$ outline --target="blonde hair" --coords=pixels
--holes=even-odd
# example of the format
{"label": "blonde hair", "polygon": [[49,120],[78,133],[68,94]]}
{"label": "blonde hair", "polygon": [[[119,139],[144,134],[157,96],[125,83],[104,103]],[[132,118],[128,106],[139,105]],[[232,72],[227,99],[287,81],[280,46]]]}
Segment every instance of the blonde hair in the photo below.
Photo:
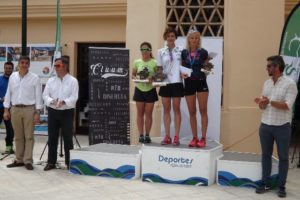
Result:
{"label": "blonde hair", "polygon": [[186,41],[186,49],[190,50],[189,38],[193,35],[195,35],[195,34],[199,36],[199,43],[197,47],[197,48],[201,48],[201,35],[199,31],[195,31],[188,33]]}

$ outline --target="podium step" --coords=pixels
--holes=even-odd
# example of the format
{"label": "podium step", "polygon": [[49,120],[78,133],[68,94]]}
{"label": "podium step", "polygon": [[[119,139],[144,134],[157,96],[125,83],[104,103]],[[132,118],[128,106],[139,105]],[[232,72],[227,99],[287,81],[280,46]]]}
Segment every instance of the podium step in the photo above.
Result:
{"label": "podium step", "polygon": [[189,139],[180,139],[181,144],[179,146],[167,145],[161,145],[160,142],[162,138],[153,138],[151,144],[146,144],[142,146],[142,181],[165,183],[182,184],[201,186],[199,185],[207,186],[213,184],[215,181],[216,163],[217,159],[222,155],[222,145],[215,141],[207,141],[207,146],[201,149],[188,147]]}
{"label": "podium step", "polygon": [[[228,186],[243,187],[248,187],[255,188],[259,187],[262,183],[261,178],[262,174],[261,161],[261,155],[252,153],[230,152],[224,152],[224,156],[217,160],[217,181],[218,185]],[[272,186],[275,187],[277,186],[278,166],[278,160],[273,157],[272,160],[272,167],[271,178]]]}
{"label": "podium step", "polygon": [[113,144],[98,144],[87,147],[70,151],[70,173],[82,175],[86,175],[107,177],[111,177],[127,179],[136,179],[140,178],[141,162],[141,154],[140,147],[136,146],[123,145]]}

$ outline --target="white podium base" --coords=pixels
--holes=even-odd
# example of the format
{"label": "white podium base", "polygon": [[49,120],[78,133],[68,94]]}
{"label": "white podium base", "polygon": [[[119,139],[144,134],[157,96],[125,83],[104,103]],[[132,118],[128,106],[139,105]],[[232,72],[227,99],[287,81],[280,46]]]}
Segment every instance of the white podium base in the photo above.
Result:
{"label": "white podium base", "polygon": [[74,150],[70,150],[70,173],[84,175],[111,177],[127,179],[135,179],[140,178],[140,172],[141,154],[140,147],[134,146],[123,145],[113,144],[97,144],[88,147]]}
{"label": "white podium base", "polygon": [[147,79],[132,79],[133,82],[138,83],[148,83],[151,82]]}
{"label": "white podium base", "polygon": [[142,150],[143,153],[142,158],[142,177],[143,181],[154,182],[179,184],[196,185],[202,185],[207,186],[213,184],[215,181],[216,164],[217,160],[222,154],[222,145],[215,141],[207,141],[207,145],[204,149],[194,148],[189,148],[188,145],[190,139],[180,139],[181,145],[177,146],[168,145],[164,146],[160,145],[161,138],[153,138],[153,143],[143,145]]}
{"label": "white podium base", "polygon": [[167,82],[152,82],[152,86],[157,87],[165,86],[169,83]]}
{"label": "white podium base", "polygon": [[[241,187],[249,187],[256,188],[261,185],[262,170],[261,163],[261,155],[259,154],[248,153],[232,152],[224,152],[224,156],[217,161],[217,181],[218,185],[232,186]],[[276,180],[278,172],[278,160],[274,158],[272,160],[272,171],[271,176],[272,180],[272,184],[274,187],[277,186],[277,180]]]}

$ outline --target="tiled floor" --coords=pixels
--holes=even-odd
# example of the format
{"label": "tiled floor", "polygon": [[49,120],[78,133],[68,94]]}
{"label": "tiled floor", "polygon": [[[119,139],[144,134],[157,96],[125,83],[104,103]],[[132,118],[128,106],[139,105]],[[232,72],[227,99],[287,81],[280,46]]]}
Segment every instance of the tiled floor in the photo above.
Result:
{"label": "tiled floor", "polygon": [[[60,200],[88,200],[111,199],[115,200],[119,199],[126,200],[145,200],[155,199],[170,200],[174,199],[179,200],[208,199],[212,200],[217,199],[228,200],[249,199],[265,200],[278,198],[275,191],[266,194],[260,195],[255,194],[253,189],[228,187],[222,187],[215,184],[208,187],[202,187],[162,184],[154,184],[143,182],[139,180],[132,181],[108,178],[83,176],[69,174],[66,170],[62,170],[58,169],[47,172],[43,172],[43,166],[39,165],[35,165],[34,171],[29,171],[24,168],[7,169],[5,165],[12,161],[13,156],[11,156],[0,162],[0,200],[51,200],[55,199]],[[285,199],[300,199],[300,169],[294,168],[289,171],[287,186],[288,197]],[[34,151],[34,159],[38,161],[45,144],[47,138],[44,136],[37,136]],[[81,146],[87,146],[88,142],[87,136],[78,136]],[[4,150],[4,135],[0,133],[0,149]],[[47,152],[46,153],[41,160],[46,160]]]}

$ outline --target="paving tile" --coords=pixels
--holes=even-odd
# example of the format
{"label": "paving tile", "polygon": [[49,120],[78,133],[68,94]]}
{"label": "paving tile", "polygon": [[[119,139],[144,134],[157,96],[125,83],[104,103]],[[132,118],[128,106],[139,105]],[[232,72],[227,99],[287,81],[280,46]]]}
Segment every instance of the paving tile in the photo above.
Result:
{"label": "paving tile", "polygon": [[[18,200],[22,199],[27,200],[50,200],[54,199],[65,200],[72,200],[76,199],[85,200],[97,200],[101,199],[110,200],[119,200],[123,199],[134,200],[195,200],[220,200],[270,200],[277,199],[276,190],[262,195],[255,194],[254,189],[219,186],[215,184],[208,187],[202,187],[182,185],[166,184],[142,182],[141,180],[126,180],[100,177],[84,176],[70,174],[67,170],[58,169],[45,172],[43,170],[45,163],[41,165],[34,165],[35,169],[32,171],[27,171],[24,167],[9,169],[5,166],[13,161],[13,155],[0,162],[0,200]],[[292,168],[289,172],[287,183],[287,189],[288,195],[286,199],[296,200],[300,199],[300,169],[296,168]],[[48,137],[38,136],[35,141],[34,156],[34,160],[38,162]],[[88,146],[88,136],[77,136],[82,146]],[[4,135],[0,133],[0,151],[4,149]],[[46,161],[47,157],[47,148],[41,161]],[[59,158],[59,162],[63,164],[65,159]]]}

